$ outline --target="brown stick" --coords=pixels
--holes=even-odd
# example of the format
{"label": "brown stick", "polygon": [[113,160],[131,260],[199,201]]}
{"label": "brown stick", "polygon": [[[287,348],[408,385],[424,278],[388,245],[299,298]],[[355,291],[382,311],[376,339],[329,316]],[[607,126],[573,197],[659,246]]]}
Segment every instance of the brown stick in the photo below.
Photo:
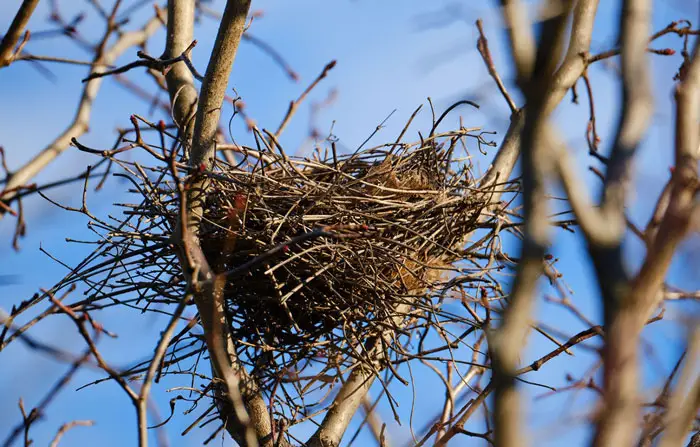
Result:
{"label": "brown stick", "polygon": [[13,61],[15,55],[14,48],[33,13],[36,6],[39,0],[24,0],[13,20],[7,32],[0,43],[0,68],[7,66]]}

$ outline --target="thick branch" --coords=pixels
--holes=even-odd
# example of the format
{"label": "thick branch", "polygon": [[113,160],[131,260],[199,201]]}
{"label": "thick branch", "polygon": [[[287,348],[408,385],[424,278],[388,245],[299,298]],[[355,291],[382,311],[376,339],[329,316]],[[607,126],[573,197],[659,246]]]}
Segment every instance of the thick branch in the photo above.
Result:
{"label": "thick branch", "polygon": [[[561,14],[543,22],[542,36],[531,73],[526,71],[530,64],[522,62],[530,56],[517,54],[519,47],[513,42],[514,57],[518,63],[520,85],[527,98],[528,108],[522,133],[523,194],[525,214],[524,238],[518,271],[501,327],[492,336],[489,343],[493,365],[495,443],[501,446],[519,446],[525,444],[521,429],[519,398],[515,385],[518,358],[527,338],[537,283],[542,272],[542,261],[549,243],[549,230],[545,183],[552,173],[551,155],[546,152],[548,121],[552,112],[570,86],[567,82],[573,84],[584,68],[579,56],[570,56],[579,53],[582,47],[587,50],[598,1],[582,1],[577,3],[569,48],[563,65],[557,71],[557,64],[560,58],[568,15],[573,2],[563,2],[564,9]],[[572,80],[569,73],[578,73]]]}
{"label": "thick branch", "polygon": [[12,62],[14,55],[14,48],[17,43],[33,12],[39,0],[24,0],[13,20],[7,32],[0,43],[0,68],[7,66]]}
{"label": "thick branch", "polygon": [[[208,181],[194,177],[180,198],[185,200],[179,231],[184,251],[181,262],[189,277],[188,282],[193,290],[212,364],[213,376],[225,384],[224,392],[228,397],[221,406],[227,430],[238,443],[245,446],[272,445],[272,423],[266,406],[253,379],[249,377],[235,355],[235,347],[228,327],[222,290],[225,277],[216,275],[211,269],[199,245],[198,234],[202,204],[208,185]],[[220,113],[232,67],[241,38],[251,0],[229,0],[226,5],[201,89],[201,95],[196,113],[190,153],[190,165],[199,169],[212,168],[215,155],[215,139],[220,117]],[[186,121],[178,124],[188,127],[192,101],[185,100],[180,106],[180,89],[190,89],[192,80],[181,77],[173,79],[169,89],[176,107],[182,107],[181,115]],[[179,44],[186,48],[192,36],[177,36],[177,26],[173,23],[173,34],[168,37],[171,51],[177,51]],[[174,1],[168,7],[174,12],[183,15],[189,12],[186,6]]]}
{"label": "thick branch", "polygon": [[[604,185],[602,211],[606,217],[605,224],[612,233],[605,239],[588,238],[589,247],[596,270],[603,299],[607,338],[604,355],[604,408],[600,417],[594,439],[594,446],[628,445],[632,444],[639,417],[637,378],[637,350],[638,338],[647,315],[638,308],[639,299],[645,299],[636,292],[646,295],[657,292],[651,290],[653,284],[646,284],[644,289],[631,290],[622,262],[622,241],[626,225],[624,210],[626,199],[625,195],[631,161],[642,138],[646,132],[647,124],[651,116],[652,108],[648,62],[646,52],[651,20],[651,0],[626,0],[621,13],[621,49],[623,92],[623,110]],[[639,278],[651,279],[641,272]]]}
{"label": "thick branch", "polygon": [[534,34],[531,29],[532,25],[530,21],[524,4],[519,0],[502,0],[503,14],[508,27],[507,29],[513,50],[513,56],[516,66],[516,70],[520,81],[529,79],[534,61],[536,49]]}
{"label": "thick branch", "polygon": [[190,156],[192,166],[199,166],[203,163],[207,168],[211,166],[215,157],[215,142],[222,106],[233,64],[245,25],[246,17],[251,4],[251,0],[228,0],[226,5],[210,60],[201,89],[199,105],[196,115],[193,145]]}
{"label": "thick branch", "polygon": [[[552,80],[543,108],[546,113],[551,113],[559,104],[586,69],[585,57],[589,51],[592,35],[593,24],[599,0],[579,1],[574,11],[574,18],[570,38],[570,44],[564,60]],[[481,188],[508,181],[519,155],[522,130],[524,125],[526,112],[529,106],[512,113],[510,126],[489,170],[480,183]],[[509,34],[518,70],[523,70],[522,76],[529,76],[536,52],[534,41],[534,34],[529,23],[522,19],[526,17],[518,0],[503,0],[504,12],[509,28]],[[494,203],[500,199],[500,194],[495,193],[491,198]]]}
{"label": "thick branch", "polygon": [[[514,168],[520,154],[521,136],[525,121],[525,109],[518,109],[511,116],[511,122],[505,136],[490,168],[479,184],[480,189],[492,188],[496,191],[500,189],[497,185],[508,181]],[[495,191],[489,198],[492,203],[497,202],[500,198],[500,193]]]}
{"label": "thick branch", "polygon": [[[166,74],[166,82],[170,98],[172,112],[175,122],[184,134],[184,140],[190,143],[192,130],[191,121],[195,113],[197,102],[197,92],[194,86],[192,75],[185,63],[176,63]],[[166,47],[162,59],[172,59],[183,53],[189,46],[193,40],[195,5],[191,0],[169,0],[168,5],[168,17]]]}
{"label": "thick branch", "polygon": [[[376,377],[376,373],[384,368],[385,352],[382,347],[382,337],[386,337],[386,342],[392,335],[388,332],[368,340],[365,347],[375,360],[372,366],[360,364],[352,371],[336,396],[321,425],[308,442],[306,447],[338,447],[351,420],[369,391]],[[410,309],[409,304],[404,304],[397,307],[392,318],[394,327],[402,327],[404,318]]]}

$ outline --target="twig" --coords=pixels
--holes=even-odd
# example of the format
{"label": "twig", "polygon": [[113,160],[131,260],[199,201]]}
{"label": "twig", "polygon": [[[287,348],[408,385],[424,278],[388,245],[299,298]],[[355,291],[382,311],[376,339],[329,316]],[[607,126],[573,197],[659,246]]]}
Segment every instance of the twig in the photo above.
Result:
{"label": "twig", "polygon": [[[0,194],[0,199],[8,204],[16,199],[18,188],[25,185],[51,162],[68,148],[71,140],[83,134],[88,130],[91,110],[101,84],[101,79],[95,79],[84,86],[81,98],[74,119],[64,132],[26,164],[14,172],[7,182],[3,190]],[[103,53],[96,55],[91,71],[93,71],[99,67],[112,64],[114,60],[130,47],[141,44],[157,31],[161,24],[157,18],[153,18],[146,24],[142,30],[130,32],[122,34],[112,46]],[[107,35],[111,34],[111,29],[107,29]],[[0,212],[0,219],[4,213]]]}
{"label": "twig", "polygon": [[170,70],[172,66],[178,62],[183,62],[197,80],[202,81],[203,77],[197,71],[190,59],[190,53],[197,43],[194,39],[187,48],[177,57],[165,59],[157,59],[150,56],[142,51],[137,51],[137,56],[141,59],[117,68],[103,72],[94,72],[82,80],[82,82],[87,82],[93,79],[124,73],[138,67],[145,67],[159,72],[165,75]]}
{"label": "twig", "polygon": [[276,138],[280,136],[295,113],[299,105],[308,95],[327,75],[329,71],[335,67],[337,61],[333,60],[327,64],[319,75],[296,100],[291,101],[287,112],[275,133]]}
{"label": "twig", "polygon": [[490,76],[494,79],[502,95],[506,101],[512,113],[516,113],[517,107],[508,92],[497,71],[490,52],[487,39],[483,29],[483,23],[481,19],[477,19],[476,24],[479,34],[479,38],[477,41],[477,48],[486,66]]}
{"label": "twig", "polygon": [[59,429],[52,441],[49,447],[58,447],[61,439],[66,432],[71,429],[77,426],[90,426],[94,425],[94,421],[88,420],[78,420],[63,424]]}

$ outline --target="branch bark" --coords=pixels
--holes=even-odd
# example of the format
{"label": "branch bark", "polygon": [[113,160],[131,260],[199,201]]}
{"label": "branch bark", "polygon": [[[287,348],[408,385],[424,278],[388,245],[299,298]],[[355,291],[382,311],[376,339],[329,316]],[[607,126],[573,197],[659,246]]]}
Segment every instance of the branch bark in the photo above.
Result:
{"label": "branch bark", "polygon": [[[621,53],[623,92],[623,109],[605,180],[601,211],[607,218],[605,223],[611,233],[605,238],[588,237],[589,248],[602,294],[607,338],[604,350],[604,406],[598,422],[593,444],[597,446],[631,445],[639,419],[637,363],[637,350],[638,338],[647,315],[636,308],[639,303],[622,262],[622,241],[626,224],[624,213],[626,185],[632,159],[645,132],[652,109],[646,48],[650,32],[651,2],[647,0],[634,1],[629,0],[624,3],[621,15]],[[652,290],[636,290],[646,295]]]}
{"label": "branch bark", "polygon": [[[671,181],[671,192],[667,207],[655,236],[650,242],[645,260],[636,277],[622,288],[619,294],[604,296],[606,309],[606,324],[611,328],[605,355],[605,406],[599,422],[595,440],[597,446],[622,445],[631,439],[639,413],[637,373],[638,353],[638,340],[645,320],[659,304],[664,295],[660,292],[675,251],[689,230],[693,213],[697,206],[696,199],[700,186],[698,178],[698,163],[700,159],[700,136],[697,124],[700,120],[700,46],[696,43],[692,58],[689,62],[685,76],[676,88],[676,133],[675,166]],[[638,122],[629,126],[638,129]]]}
{"label": "branch bark", "polygon": [[[182,208],[180,225],[175,235],[183,250],[180,258],[197,307],[211,360],[213,381],[218,381],[217,394],[220,399],[219,407],[227,430],[236,442],[243,446],[273,445],[272,424],[267,407],[253,378],[249,376],[237,359],[234,342],[229,331],[222,290],[225,276],[214,273],[200,247],[198,235],[203,202],[209,183],[196,175],[197,169],[212,169],[215,156],[216,135],[225,93],[250,6],[250,0],[229,0],[227,2],[207,68],[194,118],[194,126],[190,122],[194,106],[197,102],[190,72],[184,64],[173,66],[173,75],[166,79],[173,107],[174,117],[189,145],[191,131],[190,164],[195,173],[181,192]],[[167,9],[175,16],[169,22],[168,43],[165,56],[177,55],[187,47],[192,39],[194,11],[191,2],[171,0]]]}
{"label": "branch bark", "polygon": [[8,66],[14,60],[14,48],[33,13],[36,6],[39,0],[24,0],[13,20],[7,32],[0,43],[0,68]]}
{"label": "branch bark", "polygon": [[[191,121],[196,111],[198,96],[191,73],[185,63],[176,63],[166,74],[166,83],[169,94],[173,119],[180,129],[187,144],[191,144],[193,126]],[[177,57],[185,51],[194,39],[193,35],[195,11],[195,3],[189,0],[170,0],[168,4],[168,16],[166,46],[162,59],[169,59]]]}
{"label": "branch bark", "polygon": [[251,0],[228,0],[226,5],[210,60],[201,89],[199,104],[196,115],[193,145],[191,152],[191,166],[199,166],[203,163],[208,168],[212,166],[215,156],[216,131],[218,127],[222,104],[224,99],[232,67],[244,30],[247,14],[251,4]]}

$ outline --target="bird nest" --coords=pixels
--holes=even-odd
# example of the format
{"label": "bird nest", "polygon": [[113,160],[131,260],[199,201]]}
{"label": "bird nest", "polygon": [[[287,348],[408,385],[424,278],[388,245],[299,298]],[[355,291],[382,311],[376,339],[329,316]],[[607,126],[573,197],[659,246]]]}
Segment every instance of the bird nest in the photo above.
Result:
{"label": "bird nest", "polygon": [[[275,403],[276,410],[290,421],[303,420],[311,402],[322,403],[326,395],[321,389],[339,383],[339,376],[361,363],[375,369],[377,358],[395,375],[393,364],[424,357],[421,353],[456,349],[475,328],[474,308],[488,289],[499,296],[499,283],[482,264],[494,247],[488,237],[469,238],[484,224],[482,213],[488,194],[479,189],[465,143],[470,138],[479,145],[489,144],[478,130],[461,128],[408,143],[399,142],[337,155],[335,142],[328,142],[307,158],[288,157],[273,138],[262,152],[238,146],[228,163],[219,159],[211,170],[189,170],[185,161],[169,153],[164,143],[149,146],[139,140],[128,147],[143,147],[160,161],[150,168],[123,155],[123,147],[108,151],[93,150],[73,142],[84,151],[101,154],[109,165],[119,164],[124,170],[116,175],[128,181],[137,203],[119,203],[125,216],[102,219],[87,211],[91,228],[102,236],[97,248],[54,290],[82,282],[88,286],[82,309],[89,311],[117,304],[153,312],[170,313],[190,291],[173,236],[181,218],[181,187],[204,179],[207,186],[201,205],[199,240],[208,264],[222,281],[218,281],[238,359]],[[171,340],[161,373],[181,373],[184,366],[193,374],[200,374],[199,360],[207,351],[194,319]],[[135,376],[149,368],[145,361],[123,372]],[[433,362],[451,361],[451,357],[432,357]],[[420,334],[418,345],[412,346],[412,334]]]}
{"label": "bird nest", "polygon": [[398,308],[406,303],[415,308],[438,283],[445,280],[463,257],[461,249],[475,225],[483,203],[472,194],[473,179],[465,168],[454,171],[449,151],[430,145],[395,151],[372,149],[341,157],[298,159],[268,153],[249,169],[225,168],[212,177],[205,203],[200,237],[204,254],[219,272],[229,272],[223,291],[234,337],[253,346],[290,352],[296,348],[324,345],[331,333],[342,330],[345,340],[361,341],[390,326]]}

